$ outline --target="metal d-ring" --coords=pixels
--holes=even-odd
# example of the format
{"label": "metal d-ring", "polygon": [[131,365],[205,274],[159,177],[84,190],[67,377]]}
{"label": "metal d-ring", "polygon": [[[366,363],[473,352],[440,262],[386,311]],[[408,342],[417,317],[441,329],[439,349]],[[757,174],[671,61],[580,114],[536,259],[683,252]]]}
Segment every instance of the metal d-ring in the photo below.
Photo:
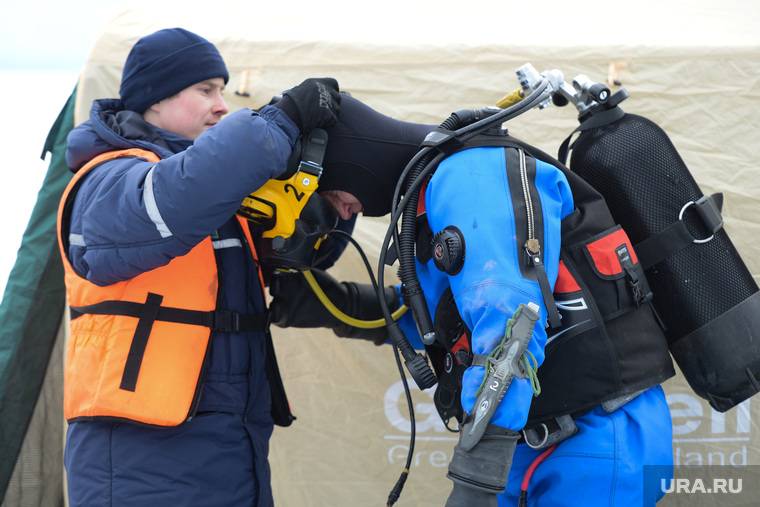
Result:
{"label": "metal d-ring", "polygon": [[538,450],[542,449],[546,443],[549,437],[549,430],[545,423],[540,423],[544,430],[544,436],[543,440],[538,444],[532,444],[529,440],[526,430],[522,430],[524,440],[527,445],[532,448]]}
{"label": "metal d-ring", "polygon": [[[678,217],[679,221],[682,221],[682,218],[685,211],[690,205],[694,205],[697,204],[693,201],[688,201],[682,208],[680,212]],[[707,238],[703,239],[693,239],[693,243],[701,244],[702,243],[706,243],[713,239],[714,235],[714,233]]]}

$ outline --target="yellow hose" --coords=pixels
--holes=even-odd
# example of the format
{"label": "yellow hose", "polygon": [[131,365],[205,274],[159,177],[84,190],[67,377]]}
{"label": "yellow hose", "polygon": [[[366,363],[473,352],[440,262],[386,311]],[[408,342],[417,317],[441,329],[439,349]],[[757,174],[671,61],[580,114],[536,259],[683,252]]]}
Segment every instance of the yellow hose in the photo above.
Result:
{"label": "yellow hose", "polygon": [[[329,312],[338,319],[343,322],[354,327],[366,329],[372,329],[386,326],[386,319],[380,319],[369,321],[356,319],[345,314],[332,303],[318,284],[310,271],[301,271],[315,294]],[[393,313],[392,316],[394,321],[398,320],[409,308],[403,305]]]}
{"label": "yellow hose", "polygon": [[507,95],[501,99],[496,103],[496,106],[502,109],[505,109],[522,101],[525,97],[524,93],[522,89],[513,92]]}

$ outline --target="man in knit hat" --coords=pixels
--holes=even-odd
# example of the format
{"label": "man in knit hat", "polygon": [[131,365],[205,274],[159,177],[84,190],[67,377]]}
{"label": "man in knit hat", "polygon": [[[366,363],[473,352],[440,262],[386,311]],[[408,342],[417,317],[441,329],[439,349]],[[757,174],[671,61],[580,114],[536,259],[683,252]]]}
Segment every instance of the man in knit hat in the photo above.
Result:
{"label": "man in knit hat", "polygon": [[71,312],[71,330],[66,363],[64,404],[68,427],[65,458],[70,505],[167,506],[200,505],[269,506],[273,504],[267,455],[273,424],[288,425],[293,420],[280,380],[266,321],[266,302],[253,246],[256,230],[234,215],[245,197],[283,172],[302,132],[336,123],[341,99],[335,79],[310,79],[285,92],[282,99],[255,112],[245,109],[230,114],[222,95],[229,74],[215,45],[185,29],[162,29],[137,41],[124,66],[119,98],[94,101],[89,120],[69,133],[66,160],[74,176],[62,199],[59,217],[59,239],[66,275],[67,297]]}

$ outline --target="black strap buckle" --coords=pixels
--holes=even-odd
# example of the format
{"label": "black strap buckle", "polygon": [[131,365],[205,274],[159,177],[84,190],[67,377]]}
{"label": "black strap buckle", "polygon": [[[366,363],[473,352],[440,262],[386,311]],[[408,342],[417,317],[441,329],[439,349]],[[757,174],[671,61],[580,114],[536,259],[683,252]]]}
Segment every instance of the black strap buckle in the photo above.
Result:
{"label": "black strap buckle", "polygon": [[626,266],[624,269],[628,277],[628,283],[636,308],[640,307],[641,304],[651,299],[651,294],[644,294],[642,290],[638,275],[637,275],[632,266]]}
{"label": "black strap buckle", "polygon": [[240,330],[240,313],[229,311],[217,311],[212,313],[213,317],[213,323],[210,327],[215,331],[230,332],[235,332]]}

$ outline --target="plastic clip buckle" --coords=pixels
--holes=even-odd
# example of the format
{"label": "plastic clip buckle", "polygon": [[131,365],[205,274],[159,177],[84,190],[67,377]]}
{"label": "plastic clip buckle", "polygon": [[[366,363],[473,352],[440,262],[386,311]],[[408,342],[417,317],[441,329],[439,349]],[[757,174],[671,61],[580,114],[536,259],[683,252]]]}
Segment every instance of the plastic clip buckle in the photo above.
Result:
{"label": "plastic clip buckle", "polygon": [[240,320],[238,312],[226,311],[218,311],[214,313],[214,322],[213,329],[217,331],[228,332],[234,332],[240,330]]}

